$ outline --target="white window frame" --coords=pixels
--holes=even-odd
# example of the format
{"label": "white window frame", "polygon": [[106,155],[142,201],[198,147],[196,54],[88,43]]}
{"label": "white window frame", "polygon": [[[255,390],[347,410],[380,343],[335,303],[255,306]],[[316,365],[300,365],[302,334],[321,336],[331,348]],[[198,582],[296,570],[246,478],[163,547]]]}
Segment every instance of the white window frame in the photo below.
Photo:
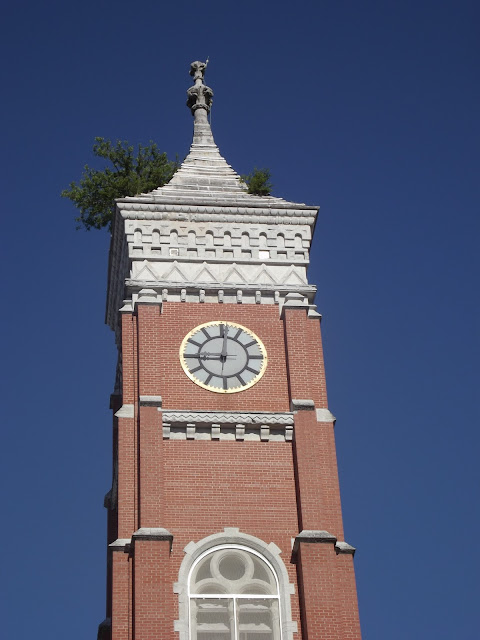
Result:
{"label": "white window frame", "polygon": [[[295,585],[289,582],[289,576],[285,565],[281,557],[281,549],[272,542],[268,544],[258,538],[241,532],[238,528],[228,527],[221,533],[216,533],[197,542],[191,542],[184,548],[185,556],[180,566],[178,582],[174,584],[174,591],[179,597],[179,619],[174,622],[174,629],[178,634],[178,640],[190,640],[190,594],[189,587],[192,568],[202,557],[223,546],[230,545],[234,548],[243,547],[247,551],[260,557],[272,570],[278,586],[279,611],[282,640],[294,640],[294,635],[297,631],[297,623],[291,619],[291,595],[295,593]],[[216,594],[208,594],[208,598],[213,596]],[[262,594],[255,594],[255,599]],[[220,594],[223,598],[228,594]],[[267,596],[272,599],[276,596]],[[207,595],[202,593],[203,598]],[[232,594],[227,595],[232,598]]]}
{"label": "white window frame", "polygon": [[[188,611],[189,621],[191,621],[191,602],[193,598],[224,599],[233,600],[234,616],[233,614],[235,639],[238,640],[239,636],[237,617],[237,599],[259,599],[276,600],[278,603],[280,634],[280,640],[283,640],[282,627],[282,609],[280,600],[279,583],[275,569],[265,557],[253,549],[244,545],[234,544],[225,544],[215,546],[205,551],[196,559],[191,568],[188,575]],[[207,593],[191,593],[190,589],[192,574],[198,564],[206,557],[224,549],[234,549],[244,551],[256,556],[269,567],[275,579],[276,589],[276,595],[268,594],[232,593]],[[197,640],[191,637],[191,624],[189,624],[189,640]]]}

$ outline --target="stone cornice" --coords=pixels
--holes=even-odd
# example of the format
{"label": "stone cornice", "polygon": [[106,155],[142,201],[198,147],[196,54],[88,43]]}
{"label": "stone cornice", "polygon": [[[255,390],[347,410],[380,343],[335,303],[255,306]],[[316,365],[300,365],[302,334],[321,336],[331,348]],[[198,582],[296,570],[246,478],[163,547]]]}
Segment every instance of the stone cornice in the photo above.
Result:
{"label": "stone cornice", "polygon": [[300,203],[276,202],[270,205],[246,202],[241,200],[237,201],[232,200],[221,202],[221,198],[214,203],[209,199],[196,198],[189,203],[179,199],[162,197],[161,202],[156,202],[154,198],[138,196],[134,198],[120,198],[115,201],[118,207],[121,211],[134,209],[156,211],[168,211],[175,210],[188,212],[197,211],[201,212],[203,211],[211,213],[215,210],[223,211],[225,209],[241,209],[240,213],[247,213],[249,209],[263,210],[264,212],[274,213],[287,210],[293,211],[304,211],[317,212],[319,207]]}
{"label": "stone cornice", "polygon": [[[165,280],[152,281],[147,282],[149,288],[157,289],[161,289],[165,288],[173,291],[183,289],[190,289],[194,290],[201,289],[219,291],[217,290],[232,291],[242,290],[255,291],[262,291],[286,293],[294,291],[299,291],[305,295],[310,297],[316,293],[317,289],[315,285],[296,285],[262,284],[261,286],[257,284],[240,283],[210,282],[198,282],[188,281],[177,283]],[[146,280],[125,279],[125,286],[129,288],[140,289],[145,288]],[[307,311],[309,306],[304,305]]]}
{"label": "stone cornice", "polygon": [[227,201],[223,203],[219,200],[213,201],[206,201],[196,200],[190,203],[175,200],[169,201],[163,198],[161,202],[155,202],[149,199],[141,200],[137,197],[134,202],[124,199],[115,201],[123,219],[156,220],[179,220],[203,222],[214,222],[220,220],[224,222],[237,222],[240,216],[243,223],[262,222],[266,217],[269,223],[276,224],[304,224],[313,225],[319,208],[305,205],[294,205],[277,203],[273,206],[258,205],[248,203]]}

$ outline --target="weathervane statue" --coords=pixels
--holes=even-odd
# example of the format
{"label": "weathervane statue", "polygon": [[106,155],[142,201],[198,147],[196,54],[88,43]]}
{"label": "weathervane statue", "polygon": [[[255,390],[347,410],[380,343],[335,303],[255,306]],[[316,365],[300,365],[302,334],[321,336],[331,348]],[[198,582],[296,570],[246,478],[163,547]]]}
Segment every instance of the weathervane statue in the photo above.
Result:
{"label": "weathervane statue", "polygon": [[213,100],[213,90],[204,84],[204,74],[208,63],[208,59],[207,62],[196,61],[191,63],[190,74],[194,80],[194,85],[187,90],[187,104],[195,118],[195,121],[206,120],[206,116],[210,111]]}

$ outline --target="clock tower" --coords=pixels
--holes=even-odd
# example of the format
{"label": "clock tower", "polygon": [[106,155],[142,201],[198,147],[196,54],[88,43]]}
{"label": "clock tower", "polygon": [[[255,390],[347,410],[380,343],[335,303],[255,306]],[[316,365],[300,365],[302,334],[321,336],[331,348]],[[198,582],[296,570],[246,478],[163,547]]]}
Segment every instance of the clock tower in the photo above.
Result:
{"label": "clock tower", "polygon": [[99,628],[99,639],[121,640],[358,640],[360,635],[353,562],[354,548],[344,541],[334,439],[334,416],[328,410],[319,316],[314,303],[316,288],[306,279],[311,240],[318,207],[248,193],[246,186],[217,150],[208,120],[213,93],[204,83],[206,63],[193,62],[190,73],[194,80],[186,101],[194,117],[193,141],[188,156],[168,184],[151,192],[117,200],[109,260],[107,321],[115,333],[119,353],[115,388],[111,401],[113,412],[113,483],[104,501],[108,511],[107,617]]}

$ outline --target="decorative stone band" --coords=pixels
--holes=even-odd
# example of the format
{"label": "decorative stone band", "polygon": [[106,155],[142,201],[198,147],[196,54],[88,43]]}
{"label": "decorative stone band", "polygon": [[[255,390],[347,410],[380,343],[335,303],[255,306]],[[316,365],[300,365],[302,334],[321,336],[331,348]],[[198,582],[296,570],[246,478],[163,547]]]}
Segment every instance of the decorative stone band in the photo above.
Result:
{"label": "decorative stone band", "polygon": [[298,534],[294,540],[292,556],[295,560],[298,553],[299,545],[302,543],[328,543],[333,544],[336,554],[349,554],[353,556],[356,550],[354,547],[343,541],[337,541],[337,537],[324,530],[304,530]]}
{"label": "decorative stone band", "polygon": [[[162,301],[215,302],[223,302],[263,304],[280,304],[290,293],[299,292],[302,297],[306,297],[306,302],[301,307],[309,312],[313,306],[309,301],[313,301],[317,288],[313,285],[278,285],[238,283],[241,285],[222,282],[215,283],[187,281],[173,285],[171,281],[163,280],[139,280],[127,278],[124,283],[127,289],[149,293],[142,293],[143,298],[138,302],[154,304]],[[147,284],[149,289],[144,289]]]}
{"label": "decorative stone band", "polygon": [[195,412],[171,411],[163,410],[162,414],[163,424],[163,438],[174,440],[226,440],[249,441],[268,441],[285,442],[292,441],[294,424],[293,413],[271,413],[223,412]]}
{"label": "decorative stone band", "polygon": [[235,203],[219,194],[214,200],[201,201],[201,194],[197,193],[192,196],[195,202],[190,203],[162,196],[162,202],[152,202],[153,196],[145,196],[145,202],[141,202],[142,196],[137,196],[134,202],[120,199],[116,201],[119,210],[123,219],[156,220],[176,220],[192,222],[238,222],[240,214],[242,223],[255,223],[268,222],[268,224],[300,224],[313,225],[319,208],[299,205],[293,207],[287,204],[283,207],[280,203],[270,206],[245,206],[245,203]]}

